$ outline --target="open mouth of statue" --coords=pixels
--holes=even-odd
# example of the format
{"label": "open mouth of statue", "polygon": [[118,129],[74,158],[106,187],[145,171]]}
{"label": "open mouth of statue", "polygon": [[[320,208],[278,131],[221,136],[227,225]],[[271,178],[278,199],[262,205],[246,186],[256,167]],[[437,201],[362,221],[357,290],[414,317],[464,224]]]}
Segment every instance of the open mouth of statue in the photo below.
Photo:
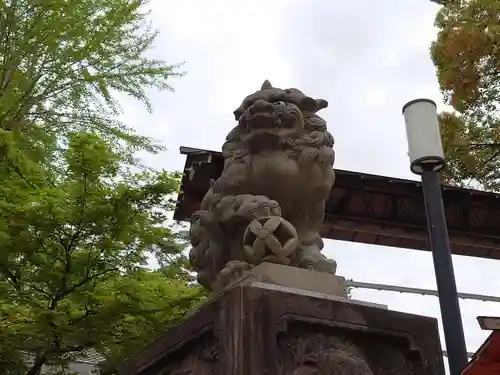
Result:
{"label": "open mouth of statue", "polygon": [[265,150],[273,150],[282,148],[283,139],[281,134],[282,130],[282,121],[281,116],[277,116],[275,113],[263,112],[257,112],[259,113],[254,113],[247,117],[245,122],[248,134],[244,138],[244,139],[248,146],[251,153],[256,153]]}
{"label": "open mouth of statue", "polygon": [[247,118],[246,125],[249,130],[254,130],[265,129],[269,131],[273,128],[277,128],[280,127],[281,122],[279,118],[272,113],[264,112],[255,113]]}

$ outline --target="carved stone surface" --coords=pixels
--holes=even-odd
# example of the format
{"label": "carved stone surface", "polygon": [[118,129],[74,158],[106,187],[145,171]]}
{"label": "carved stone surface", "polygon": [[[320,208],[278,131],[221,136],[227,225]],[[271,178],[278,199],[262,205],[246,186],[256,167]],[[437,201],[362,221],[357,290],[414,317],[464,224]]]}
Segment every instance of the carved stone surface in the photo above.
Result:
{"label": "carved stone surface", "polygon": [[183,374],[220,375],[348,375],[445,375],[436,319],[397,312],[347,301],[319,298],[314,296],[270,289],[260,286],[239,284],[207,303],[180,325],[170,331],[150,347],[124,365],[120,375],[179,375]]}
{"label": "carved stone surface", "polygon": [[319,374],[331,374],[329,373],[360,375],[371,375],[373,374],[358,346],[341,333],[326,335],[320,332],[314,333],[310,332],[307,328],[297,329],[295,327],[281,337],[278,342],[280,353],[279,351],[280,374],[286,375],[290,374]]}
{"label": "carved stone surface", "polygon": [[332,167],[334,163],[333,136],[327,131],[326,122],[315,113],[329,105],[323,98],[316,100],[293,88],[284,90],[274,87],[266,80],[260,90],[246,97],[234,113],[237,124],[228,135],[222,148],[225,161],[224,169],[220,178],[213,182],[203,200],[199,211],[193,214],[190,233],[192,248],[190,255],[191,262],[198,275],[198,282],[209,289],[219,290],[263,260],[335,274],[337,264],[320,254],[324,245],[319,233],[324,216],[325,203],[334,181],[334,173]]}
{"label": "carved stone surface", "polygon": [[280,349],[280,374],[284,375],[301,373],[306,374],[334,374],[365,375],[382,374],[401,375],[423,373],[422,365],[411,360],[411,354],[408,344],[394,338],[386,338],[384,347],[371,335],[365,335],[343,329],[334,329],[326,330],[322,327],[301,324],[291,326],[286,334],[282,335],[278,341]]}
{"label": "carved stone surface", "polygon": [[201,342],[185,349],[185,354],[176,353],[178,358],[172,360],[158,373],[162,375],[209,375],[216,374],[218,359],[218,350],[216,341],[212,339],[213,340],[200,340]]}

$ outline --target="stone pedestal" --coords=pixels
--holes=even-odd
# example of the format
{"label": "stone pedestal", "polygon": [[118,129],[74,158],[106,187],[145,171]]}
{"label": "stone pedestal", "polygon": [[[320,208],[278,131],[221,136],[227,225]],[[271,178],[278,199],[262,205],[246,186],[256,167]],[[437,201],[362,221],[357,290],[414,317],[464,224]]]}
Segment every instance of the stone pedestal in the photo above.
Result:
{"label": "stone pedestal", "polygon": [[443,361],[436,319],[392,311],[382,307],[344,299],[339,297],[258,281],[248,280],[235,286],[208,302],[184,321],[126,364],[119,375],[304,375],[343,374],[362,375],[403,374],[428,375],[444,375]]}
{"label": "stone pedestal", "polygon": [[346,281],[344,277],[322,272],[313,272],[306,269],[265,262],[258,265],[237,281],[236,284],[246,284],[259,282],[273,285],[278,288],[292,288],[299,294],[301,290],[307,293],[313,292],[326,297],[333,296],[347,298],[347,290]]}

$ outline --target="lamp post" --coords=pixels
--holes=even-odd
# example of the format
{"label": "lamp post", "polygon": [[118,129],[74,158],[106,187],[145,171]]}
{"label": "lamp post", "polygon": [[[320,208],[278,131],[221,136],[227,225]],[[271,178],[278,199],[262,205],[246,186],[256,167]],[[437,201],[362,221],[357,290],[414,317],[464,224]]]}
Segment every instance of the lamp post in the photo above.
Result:
{"label": "lamp post", "polygon": [[450,371],[452,375],[458,375],[468,362],[463,328],[454,273],[440,183],[440,172],[445,166],[444,152],[442,146],[436,104],[430,99],[416,99],[405,104],[402,111],[404,116],[409,150],[410,168],[413,173],[421,176],[429,237],[430,247],[432,252],[443,327]]}

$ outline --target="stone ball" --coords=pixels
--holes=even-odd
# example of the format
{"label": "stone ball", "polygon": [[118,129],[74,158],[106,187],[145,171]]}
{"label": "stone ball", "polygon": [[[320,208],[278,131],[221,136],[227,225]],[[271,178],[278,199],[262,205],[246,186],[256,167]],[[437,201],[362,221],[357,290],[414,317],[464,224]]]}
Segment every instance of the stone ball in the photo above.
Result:
{"label": "stone ball", "polygon": [[298,238],[297,231],[291,223],[279,216],[267,216],[257,218],[251,221],[245,231],[243,238],[244,250],[249,262],[253,264],[257,264],[266,261],[285,264],[290,264],[289,256],[295,251],[298,245]]}

